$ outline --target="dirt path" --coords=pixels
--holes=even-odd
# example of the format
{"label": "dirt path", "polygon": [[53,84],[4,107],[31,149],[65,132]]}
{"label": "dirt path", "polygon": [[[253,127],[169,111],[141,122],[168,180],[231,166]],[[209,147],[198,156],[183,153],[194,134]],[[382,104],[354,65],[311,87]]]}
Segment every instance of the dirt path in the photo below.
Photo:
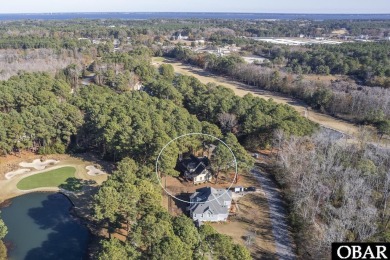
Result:
{"label": "dirt path", "polygon": [[272,231],[274,236],[276,249],[276,254],[278,257],[278,259],[287,260],[292,260],[296,258],[294,251],[294,247],[291,236],[287,220],[287,214],[284,203],[277,187],[273,181],[265,174],[258,169],[255,169],[251,171],[255,177],[260,183],[264,191],[268,201],[269,207],[270,216],[272,225]]}
{"label": "dirt path", "polygon": [[215,75],[193,66],[183,64],[172,60],[164,59],[160,57],[155,57],[152,61],[155,66],[159,66],[163,63],[171,64],[174,68],[176,73],[179,73],[184,75],[193,76],[199,79],[203,84],[212,83],[224,86],[234,91],[236,95],[241,96],[241,97],[249,93],[259,97],[267,99],[272,98],[276,103],[287,104],[293,107],[303,116],[305,116],[312,121],[331,129],[339,131],[352,136],[358,132],[358,127],[348,122],[311,110],[307,110],[307,106],[304,102],[287,97],[277,93],[254,88],[254,87],[223,77]]}

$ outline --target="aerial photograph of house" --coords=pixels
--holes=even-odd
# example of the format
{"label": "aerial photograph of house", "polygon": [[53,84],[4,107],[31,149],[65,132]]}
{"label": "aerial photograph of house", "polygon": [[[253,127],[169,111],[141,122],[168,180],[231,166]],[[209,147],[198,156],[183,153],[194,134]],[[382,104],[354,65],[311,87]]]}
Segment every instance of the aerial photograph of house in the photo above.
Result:
{"label": "aerial photograph of house", "polygon": [[211,222],[226,221],[229,215],[230,210],[232,201],[232,192],[228,190],[224,189],[217,189],[210,187],[205,187],[197,190],[190,196],[190,200],[191,204],[188,208],[191,218],[195,221],[199,223],[206,221]]}

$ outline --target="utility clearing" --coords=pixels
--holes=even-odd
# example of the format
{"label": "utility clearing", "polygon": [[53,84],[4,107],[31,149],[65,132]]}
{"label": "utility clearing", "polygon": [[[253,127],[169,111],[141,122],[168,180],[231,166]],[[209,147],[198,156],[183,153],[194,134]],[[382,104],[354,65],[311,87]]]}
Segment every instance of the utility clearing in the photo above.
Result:
{"label": "utility clearing", "polygon": [[271,99],[277,103],[282,104],[287,104],[295,108],[301,115],[306,117],[310,120],[327,128],[335,130],[351,136],[358,134],[358,127],[353,124],[346,121],[337,119],[331,116],[327,115],[308,109],[307,105],[302,101],[287,97],[277,93],[259,89],[230,79],[225,77],[218,76],[196,67],[172,60],[159,57],[155,57],[152,61],[154,66],[159,66],[162,64],[171,64],[176,72],[184,75],[196,77],[199,80],[204,84],[211,83],[224,86],[234,91],[235,94],[241,97],[250,94],[266,99]]}

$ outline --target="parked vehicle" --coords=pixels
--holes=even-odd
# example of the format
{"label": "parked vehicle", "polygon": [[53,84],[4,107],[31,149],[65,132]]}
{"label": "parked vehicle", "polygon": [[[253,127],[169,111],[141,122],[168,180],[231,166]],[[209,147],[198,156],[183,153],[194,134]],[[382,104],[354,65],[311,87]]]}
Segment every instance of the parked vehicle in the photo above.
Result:
{"label": "parked vehicle", "polygon": [[243,190],[245,191],[256,191],[256,187],[248,187]]}

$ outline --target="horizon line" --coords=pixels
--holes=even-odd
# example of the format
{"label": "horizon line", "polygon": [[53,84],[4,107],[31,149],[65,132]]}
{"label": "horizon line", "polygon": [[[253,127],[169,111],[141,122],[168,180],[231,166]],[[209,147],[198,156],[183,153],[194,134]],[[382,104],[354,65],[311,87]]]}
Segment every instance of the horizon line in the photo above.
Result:
{"label": "horizon line", "polygon": [[390,12],[382,13],[358,13],[360,12],[352,13],[341,12],[339,13],[322,13],[312,12],[314,13],[308,12],[247,12],[225,11],[167,11],[156,11],[152,12],[148,11],[93,11],[66,11],[64,12],[27,12],[29,13],[23,12],[16,12],[0,13],[0,15],[26,15],[43,14],[47,15],[58,14],[111,14],[109,13],[116,14],[126,14],[131,13],[133,14],[138,13],[142,14],[163,13],[192,13],[213,14],[217,13],[224,14],[267,14],[290,15],[292,14],[301,15],[390,15]]}

